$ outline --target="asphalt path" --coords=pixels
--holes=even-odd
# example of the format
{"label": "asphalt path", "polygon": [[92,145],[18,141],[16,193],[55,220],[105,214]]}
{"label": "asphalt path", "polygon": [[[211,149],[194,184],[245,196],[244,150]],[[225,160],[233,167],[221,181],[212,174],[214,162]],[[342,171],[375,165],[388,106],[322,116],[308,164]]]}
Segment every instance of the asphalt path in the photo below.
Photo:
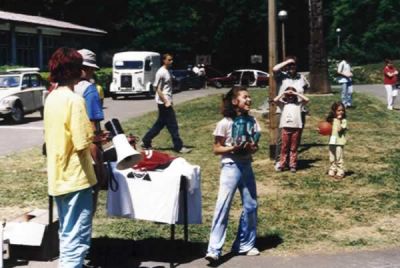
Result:
{"label": "asphalt path", "polygon": [[[2,156],[41,145],[43,142],[43,122],[40,118],[39,113],[27,115],[24,124],[12,125],[0,119],[0,156]],[[106,121],[112,118],[117,118],[122,122],[127,119],[137,117],[149,112],[156,110],[156,106],[153,97],[152,99],[137,96],[126,99],[113,100],[110,98],[105,98],[104,111]],[[209,89],[193,90],[179,92],[174,94],[174,102],[177,104],[190,100],[213,94],[221,94],[228,89],[223,89],[207,88]],[[386,100],[386,94],[383,85],[355,85],[354,90],[358,92],[372,95],[384,101]]]}
{"label": "asphalt path", "polygon": [[[39,112],[33,114],[27,115],[24,123],[16,125],[11,124],[0,118],[0,156],[8,155],[20,151],[31,148],[35,146],[40,146],[43,142],[44,138],[43,125],[43,121],[40,117]],[[154,98],[146,98],[139,96],[126,98],[120,98],[116,100],[112,100],[111,98],[106,98],[104,104],[105,121],[113,118],[117,118],[122,122],[127,119],[137,117],[157,109]],[[192,90],[174,93],[174,103],[177,104],[190,100],[214,94],[221,94],[227,91],[223,89],[207,88],[209,89]]]}

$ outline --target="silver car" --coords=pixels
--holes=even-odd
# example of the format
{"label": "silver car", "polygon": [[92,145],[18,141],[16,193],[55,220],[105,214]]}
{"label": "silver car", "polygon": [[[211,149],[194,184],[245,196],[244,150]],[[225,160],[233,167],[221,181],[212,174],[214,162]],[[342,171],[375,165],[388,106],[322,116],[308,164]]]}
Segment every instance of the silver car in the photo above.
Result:
{"label": "silver car", "polygon": [[47,91],[39,72],[39,68],[19,68],[17,69],[11,69],[0,73],[0,116],[14,123],[21,123],[24,119],[24,115],[38,111],[40,111],[41,118],[43,117],[44,97],[46,91]]}

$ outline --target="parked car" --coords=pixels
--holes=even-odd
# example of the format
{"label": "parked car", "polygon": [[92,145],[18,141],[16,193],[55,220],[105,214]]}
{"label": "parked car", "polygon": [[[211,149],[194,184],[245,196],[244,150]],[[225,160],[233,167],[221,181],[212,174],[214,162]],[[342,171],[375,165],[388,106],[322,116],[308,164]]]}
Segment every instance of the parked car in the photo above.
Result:
{"label": "parked car", "polygon": [[173,90],[176,91],[182,91],[187,90],[191,88],[198,89],[202,88],[204,85],[204,78],[200,76],[197,75],[191,71],[183,69],[178,69],[176,70],[171,70],[172,77],[173,81]]}
{"label": "parked car", "polygon": [[257,86],[261,87],[268,85],[269,74],[265,72],[259,70],[249,69],[242,69],[240,70],[236,70],[224,76],[209,78],[207,82],[209,85],[214,86],[218,88],[236,85]]}
{"label": "parked car", "polygon": [[39,73],[39,68],[19,68],[15,69],[11,69],[0,73],[0,116],[15,123],[21,123],[25,116],[23,115],[39,111],[42,118],[43,117],[43,113],[45,93],[47,91],[42,78]]}

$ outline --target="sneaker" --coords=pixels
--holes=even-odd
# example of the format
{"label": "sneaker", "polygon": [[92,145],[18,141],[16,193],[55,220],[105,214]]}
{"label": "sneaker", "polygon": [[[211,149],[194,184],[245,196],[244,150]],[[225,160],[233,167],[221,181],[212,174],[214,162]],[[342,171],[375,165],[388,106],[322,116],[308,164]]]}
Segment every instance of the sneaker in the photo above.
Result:
{"label": "sneaker", "polygon": [[297,169],[296,171],[296,168],[290,168],[290,170],[292,173],[296,173]]}
{"label": "sneaker", "polygon": [[205,257],[206,260],[210,262],[210,263],[215,262],[219,260],[219,256],[217,254],[211,253],[207,253]]}
{"label": "sneaker", "polygon": [[389,110],[393,110],[393,107],[392,106],[388,106],[387,109]]}
{"label": "sneaker", "polygon": [[277,161],[274,165],[275,172],[276,171],[282,171],[281,166],[280,168],[280,163],[278,162]]}
{"label": "sneaker", "polygon": [[275,168],[276,172],[281,172],[284,170],[280,167],[276,167],[278,168]]}
{"label": "sneaker", "polygon": [[183,147],[177,152],[180,153],[189,153],[193,150],[192,149],[184,147]]}
{"label": "sneaker", "polygon": [[253,247],[253,248],[246,252],[245,255],[248,256],[256,256],[260,255],[260,254],[259,250],[255,247]]}

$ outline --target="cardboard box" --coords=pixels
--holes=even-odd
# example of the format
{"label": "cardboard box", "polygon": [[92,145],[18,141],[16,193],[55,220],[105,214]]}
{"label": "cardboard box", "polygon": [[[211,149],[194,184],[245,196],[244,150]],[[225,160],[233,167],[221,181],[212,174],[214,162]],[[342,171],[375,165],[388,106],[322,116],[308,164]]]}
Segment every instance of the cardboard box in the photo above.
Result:
{"label": "cardboard box", "polygon": [[32,211],[22,215],[19,217],[8,222],[7,223],[4,230],[4,239],[9,239],[9,243],[10,258],[16,259],[35,260],[50,260],[59,256],[59,242],[58,233],[59,223],[57,214],[53,213],[53,218],[51,222],[49,222],[49,210],[37,209]]}

